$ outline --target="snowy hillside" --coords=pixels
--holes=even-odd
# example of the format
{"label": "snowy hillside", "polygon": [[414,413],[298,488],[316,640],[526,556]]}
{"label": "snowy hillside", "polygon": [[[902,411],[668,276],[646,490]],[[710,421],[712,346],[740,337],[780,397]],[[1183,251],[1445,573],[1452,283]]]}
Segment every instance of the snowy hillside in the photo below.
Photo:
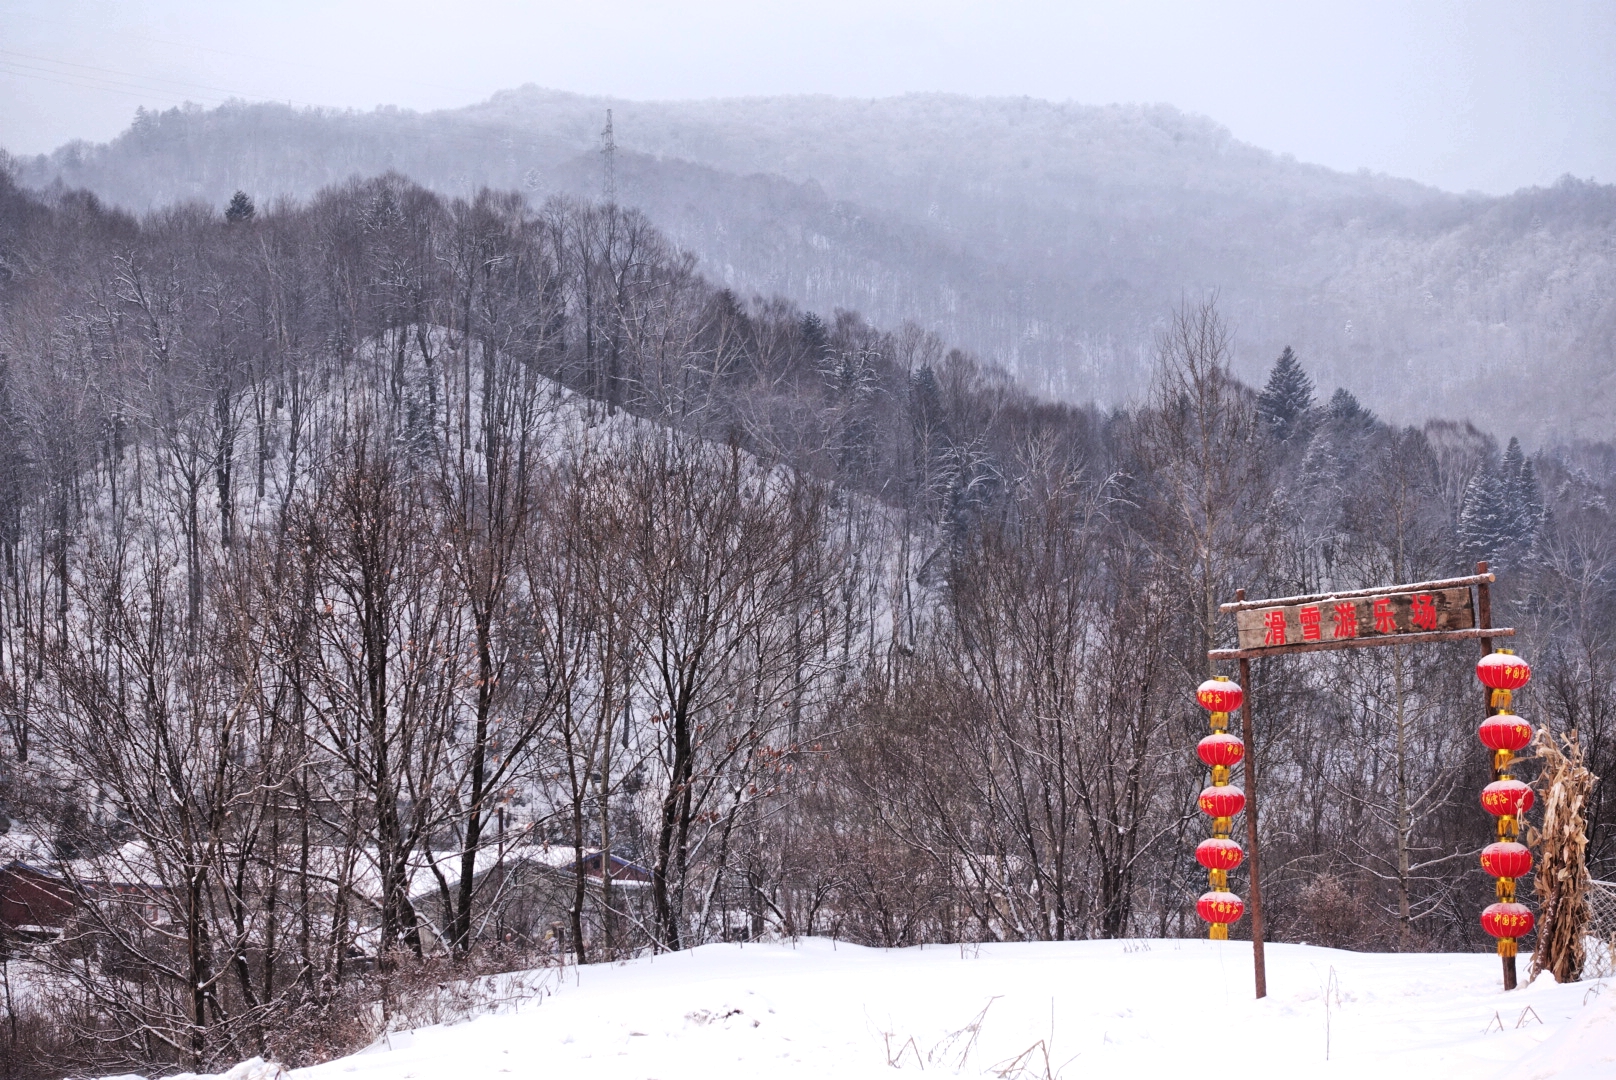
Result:
{"label": "snowy hillside", "polygon": [[[1489,954],[1363,954],[1299,945],[1269,945],[1269,998],[1253,1001],[1249,944],[1193,940],[1101,941],[875,950],[815,939],[792,944],[718,945],[621,964],[567,969],[542,993],[511,1011],[455,1026],[397,1033],[363,1053],[291,1074],[302,1080],[449,1080],[510,1075],[677,1080],[768,1077],[888,1078],[896,1072],[978,1077],[1240,1077],[1244,1080],[1329,1075],[1536,1080],[1616,1077],[1616,990],[1605,981],[1557,985],[1547,978],[1508,995],[1499,989],[1497,960]],[[269,1077],[275,1069],[244,1067],[238,1073]]]}
{"label": "snowy hillside", "polygon": [[1253,380],[1290,344],[1327,389],[1343,385],[1401,423],[1458,412],[1507,434],[1609,435],[1612,391],[1605,375],[1613,334],[1611,227],[1616,217],[1616,187],[1572,181],[1499,198],[1454,195],[1389,177],[1333,172],[1242,143],[1214,121],[1161,106],[1114,106],[928,94],[869,100],[817,96],[669,102],[624,101],[523,87],[466,109],[420,114],[393,109],[338,114],[265,103],[141,114],[129,130],[106,145],[79,143],[14,163],[21,184],[79,186],[136,211],[196,197],[219,209],[241,187],[266,206],[279,194],[307,199],[325,185],[393,169],[437,191],[469,197],[480,186],[598,198],[604,188],[599,139],[608,108],[614,112],[617,194],[700,259],[704,274],[742,293],[778,294],[824,315],[845,307],[889,328],[910,320],[1012,370],[1031,387],[1074,402],[1135,400],[1146,391],[1155,326],[1181,298],[1215,291],[1240,331],[1234,370]]}

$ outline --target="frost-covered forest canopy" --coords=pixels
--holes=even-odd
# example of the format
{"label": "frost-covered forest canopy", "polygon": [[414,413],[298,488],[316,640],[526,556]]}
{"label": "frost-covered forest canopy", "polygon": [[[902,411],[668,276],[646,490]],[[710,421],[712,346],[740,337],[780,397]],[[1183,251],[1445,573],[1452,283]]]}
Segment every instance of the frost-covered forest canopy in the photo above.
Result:
{"label": "frost-covered forest canopy", "polygon": [[[1340,379],[1301,334],[1242,380],[1230,334],[1260,316],[1238,293],[1143,308],[1138,399],[1124,406],[1052,401],[921,326],[735,290],[635,209],[563,196],[438,192],[395,173],[326,186],[303,200],[223,196],[128,214],[83,191],[0,180],[0,784],[7,851],[57,875],[71,911],[60,941],[32,952],[30,989],[6,1044],[15,1064],[67,1071],[221,1065],[258,1053],[298,1063],[363,1046],[411,993],[454,972],[509,970],[548,956],[597,961],[714,941],[821,935],[875,944],[1194,934],[1203,715],[1191,695],[1231,632],[1218,600],[1451,576],[1486,558],[1501,572],[1493,610],[1537,672],[1518,711],[1582,741],[1594,772],[1609,776],[1616,756],[1616,447],[1589,439],[1539,449],[1455,413],[1409,425],[1376,414],[1406,407],[1384,372]],[[1278,939],[1373,949],[1481,949],[1475,913],[1492,888],[1473,857],[1492,825],[1473,797],[1487,777],[1471,648],[1452,644],[1260,661],[1254,665],[1268,931]],[[1461,218],[1479,203],[1279,163],[1296,182]],[[152,131],[209,133],[255,115],[307,126],[381,122],[248,110],[151,118]],[[1616,803],[1602,786],[1590,811],[1593,872],[1616,877]],[[110,183],[142,132],[78,164]],[[1572,186],[1522,198],[1603,203],[1606,190]],[[124,178],[157,197],[158,156]]]}
{"label": "frost-covered forest canopy", "polygon": [[1611,437],[1616,410],[1616,188],[1573,179],[1504,197],[1450,194],[1407,181],[1309,166],[1241,143],[1214,122],[1163,106],[1108,106],[926,94],[874,100],[802,97],[644,103],[525,88],[446,112],[320,112],[263,104],[142,114],[129,131],[105,146],[78,143],[18,164],[23,183],[40,188],[58,180],[138,212],[196,196],[218,206],[239,188],[266,204],[280,194],[308,198],[325,185],[394,169],[441,193],[467,198],[481,186],[599,198],[603,191],[600,137],[608,107],[614,111],[617,195],[702,260],[707,276],[744,294],[781,295],[812,311],[854,310],[883,327],[911,320],[1011,371],[1028,387],[1074,403],[1125,404],[1147,389],[1153,338],[1166,309],[1215,288],[1238,336],[1234,370],[1252,383],[1284,345],[1296,347],[1322,384],[1349,386],[1397,423],[1465,415],[1490,430],[1518,432],[1533,447],[1557,437]]}

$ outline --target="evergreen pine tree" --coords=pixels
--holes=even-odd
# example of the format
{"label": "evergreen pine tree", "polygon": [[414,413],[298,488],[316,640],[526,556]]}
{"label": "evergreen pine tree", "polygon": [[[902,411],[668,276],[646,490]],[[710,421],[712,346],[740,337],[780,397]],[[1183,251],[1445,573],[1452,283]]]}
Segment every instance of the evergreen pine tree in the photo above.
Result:
{"label": "evergreen pine tree", "polygon": [[1287,438],[1314,405],[1314,384],[1302,368],[1292,349],[1287,346],[1272,368],[1265,386],[1256,401],[1259,417],[1270,425],[1279,438]]}
{"label": "evergreen pine tree", "polygon": [[1506,485],[1513,491],[1514,481],[1526,464],[1524,453],[1517,437],[1511,437],[1501,461],[1500,475]]}
{"label": "evergreen pine tree", "polygon": [[226,222],[233,225],[242,222],[251,222],[255,216],[255,207],[251,198],[243,191],[237,189],[225,211]]}
{"label": "evergreen pine tree", "polygon": [[1506,531],[1510,541],[1523,557],[1531,549],[1540,531],[1544,516],[1544,504],[1532,462],[1526,458],[1517,438],[1512,438],[1503,456],[1500,473],[1506,517]]}
{"label": "evergreen pine tree", "polygon": [[809,353],[815,363],[819,362],[829,350],[829,337],[827,328],[821,318],[813,312],[806,312],[801,317],[799,329]]}
{"label": "evergreen pine tree", "polygon": [[1324,431],[1307,443],[1301,464],[1298,488],[1306,494],[1304,513],[1309,527],[1322,535],[1333,535],[1341,529],[1344,506],[1343,483],[1347,470],[1339,445],[1331,432]]}
{"label": "evergreen pine tree", "polygon": [[1326,408],[1326,414],[1331,421],[1344,425],[1356,423],[1366,425],[1372,424],[1376,418],[1373,412],[1363,407],[1356,397],[1349,391],[1344,388],[1336,388]]}
{"label": "evergreen pine tree", "polygon": [[1546,522],[1548,515],[1545,503],[1532,461],[1528,459],[1523,462],[1522,468],[1516,480],[1514,498],[1522,516],[1522,521],[1528,523],[1534,538],[1541,532]]}
{"label": "evergreen pine tree", "polygon": [[941,420],[943,413],[940,388],[934,370],[930,364],[924,364],[911,375],[912,410],[917,423],[927,427]]}
{"label": "evergreen pine tree", "polygon": [[1484,467],[1473,476],[1465,490],[1458,526],[1459,538],[1468,553],[1475,558],[1493,559],[1510,544],[1511,539],[1506,487],[1501,478],[1490,469]]}

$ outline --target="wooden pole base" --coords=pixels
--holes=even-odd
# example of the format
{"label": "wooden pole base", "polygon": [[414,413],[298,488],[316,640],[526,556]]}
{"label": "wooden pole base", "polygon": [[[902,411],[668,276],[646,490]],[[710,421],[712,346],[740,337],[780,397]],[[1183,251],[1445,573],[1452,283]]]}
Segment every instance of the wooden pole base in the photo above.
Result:
{"label": "wooden pole base", "polygon": [[[1266,997],[1266,971],[1264,949],[1264,917],[1261,888],[1258,836],[1258,817],[1256,752],[1252,714],[1253,687],[1249,660],[1242,657],[1239,661],[1240,681],[1245,694],[1242,709],[1242,734],[1245,745],[1246,821],[1249,852],[1247,863],[1249,873],[1251,925],[1254,969],[1255,997],[1259,999]],[[1241,589],[1236,596],[1243,598],[1244,593]]]}

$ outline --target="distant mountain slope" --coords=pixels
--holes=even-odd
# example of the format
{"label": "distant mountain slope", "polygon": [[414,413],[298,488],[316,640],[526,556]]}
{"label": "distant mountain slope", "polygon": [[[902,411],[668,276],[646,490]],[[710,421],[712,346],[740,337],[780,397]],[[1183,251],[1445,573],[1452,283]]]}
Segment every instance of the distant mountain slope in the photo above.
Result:
{"label": "distant mountain slope", "polygon": [[1181,297],[1216,290],[1239,333],[1239,371],[1256,379],[1283,345],[1293,344],[1325,392],[1344,384],[1395,419],[1464,412],[1501,432],[1537,436],[1616,433],[1616,188],[1571,181],[1498,199],[1447,194],[1412,182],[1310,166],[1242,144],[1215,123],[1162,106],[1089,107],[1032,100],[916,95],[870,101],[816,97],[642,103],[522,88],[466,109],[427,114],[314,112],[261,104],[141,115],[127,133],[103,146],[77,144],[19,164],[19,180],[34,187],[60,181],[137,210],[192,196],[220,206],[238,186],[264,200],[281,193],[300,197],[347,176],[395,169],[440,190],[464,194],[483,184],[598,197],[603,187],[598,134],[613,109],[619,192],[702,259],[707,272],[743,291],[780,292],[814,309],[856,308],[882,324],[913,319],[1016,370],[1030,384],[1073,399],[1121,400],[1145,389],[1152,327]]}

